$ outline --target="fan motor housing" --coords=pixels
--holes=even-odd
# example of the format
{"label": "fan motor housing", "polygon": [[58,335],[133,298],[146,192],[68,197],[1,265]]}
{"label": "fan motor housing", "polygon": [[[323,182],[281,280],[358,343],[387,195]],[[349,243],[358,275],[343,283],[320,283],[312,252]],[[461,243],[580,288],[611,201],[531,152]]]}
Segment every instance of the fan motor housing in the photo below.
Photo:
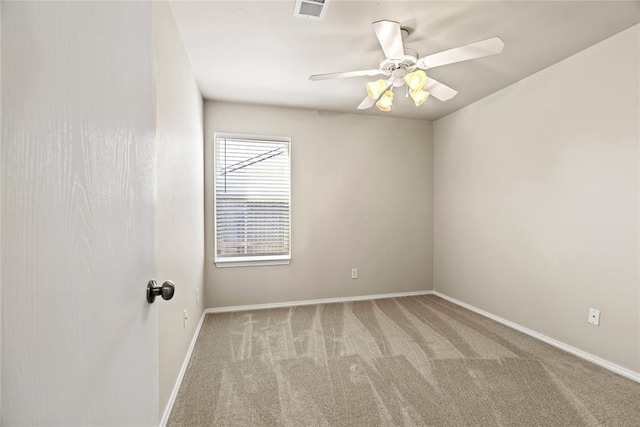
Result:
{"label": "fan motor housing", "polygon": [[419,55],[415,50],[406,48],[404,50],[405,54],[403,58],[399,60],[393,60],[383,57],[379,65],[379,70],[387,75],[391,75],[395,70],[402,69],[408,72],[413,71],[416,67]]}

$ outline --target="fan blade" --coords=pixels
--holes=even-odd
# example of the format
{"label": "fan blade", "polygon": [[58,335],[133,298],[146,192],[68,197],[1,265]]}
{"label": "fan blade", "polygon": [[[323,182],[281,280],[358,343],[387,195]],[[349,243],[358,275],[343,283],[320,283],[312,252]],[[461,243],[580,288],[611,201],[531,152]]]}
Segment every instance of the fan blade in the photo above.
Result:
{"label": "fan blade", "polygon": [[372,23],[373,29],[385,55],[390,60],[400,60],[404,58],[404,49],[400,26],[398,22],[384,20]]}
{"label": "fan blade", "polygon": [[375,69],[365,70],[331,73],[312,75],[308,78],[310,79],[308,80],[315,81],[338,78],[343,78],[361,76],[375,76],[381,74],[379,70]]}
{"label": "fan blade", "polygon": [[444,84],[437,81],[429,77],[424,89],[430,93],[433,96],[441,101],[446,101],[456,96],[458,92]]}
{"label": "fan blade", "polygon": [[377,101],[376,99],[372,99],[371,97],[367,96],[361,103],[357,108],[357,109],[362,110],[371,108]]}
{"label": "fan blade", "polygon": [[418,60],[417,65],[419,68],[428,69],[444,65],[492,55],[500,53],[503,49],[504,43],[498,36],[492,38],[451,49],[423,57]]}

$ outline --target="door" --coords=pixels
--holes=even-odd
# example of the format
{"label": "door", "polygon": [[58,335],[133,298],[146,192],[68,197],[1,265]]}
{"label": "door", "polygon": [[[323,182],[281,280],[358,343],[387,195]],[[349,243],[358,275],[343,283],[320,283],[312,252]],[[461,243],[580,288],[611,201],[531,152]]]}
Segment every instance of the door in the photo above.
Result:
{"label": "door", "polygon": [[1,247],[2,319],[2,425],[158,425],[157,304],[150,305],[144,300],[147,281],[155,277],[154,232],[155,189],[156,185],[150,3],[126,2],[1,2],[2,71],[1,76],[2,160]]}

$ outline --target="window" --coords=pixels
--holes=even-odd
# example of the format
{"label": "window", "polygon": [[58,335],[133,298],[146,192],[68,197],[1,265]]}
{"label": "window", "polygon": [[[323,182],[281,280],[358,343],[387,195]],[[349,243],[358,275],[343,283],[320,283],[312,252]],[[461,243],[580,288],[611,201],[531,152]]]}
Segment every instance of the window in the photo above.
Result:
{"label": "window", "polygon": [[215,261],[217,266],[234,266],[264,264],[282,264],[289,263],[290,257],[290,138],[215,133],[215,143],[215,233]]}

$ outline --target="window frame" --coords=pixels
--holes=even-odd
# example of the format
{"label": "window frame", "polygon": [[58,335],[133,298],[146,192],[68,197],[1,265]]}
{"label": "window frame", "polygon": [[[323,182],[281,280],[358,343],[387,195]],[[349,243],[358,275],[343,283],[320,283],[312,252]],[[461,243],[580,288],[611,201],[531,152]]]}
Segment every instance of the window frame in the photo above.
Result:
{"label": "window frame", "polygon": [[[233,267],[262,266],[273,265],[289,265],[291,260],[292,245],[291,186],[292,177],[291,168],[291,160],[292,144],[291,137],[242,133],[226,132],[214,132],[213,139],[213,209],[214,263],[218,268]],[[218,138],[239,139],[271,142],[286,142],[288,150],[288,161],[289,177],[288,188],[289,228],[289,253],[285,255],[248,256],[228,257],[218,258],[218,251],[217,205],[218,204],[217,191],[217,142]]]}

